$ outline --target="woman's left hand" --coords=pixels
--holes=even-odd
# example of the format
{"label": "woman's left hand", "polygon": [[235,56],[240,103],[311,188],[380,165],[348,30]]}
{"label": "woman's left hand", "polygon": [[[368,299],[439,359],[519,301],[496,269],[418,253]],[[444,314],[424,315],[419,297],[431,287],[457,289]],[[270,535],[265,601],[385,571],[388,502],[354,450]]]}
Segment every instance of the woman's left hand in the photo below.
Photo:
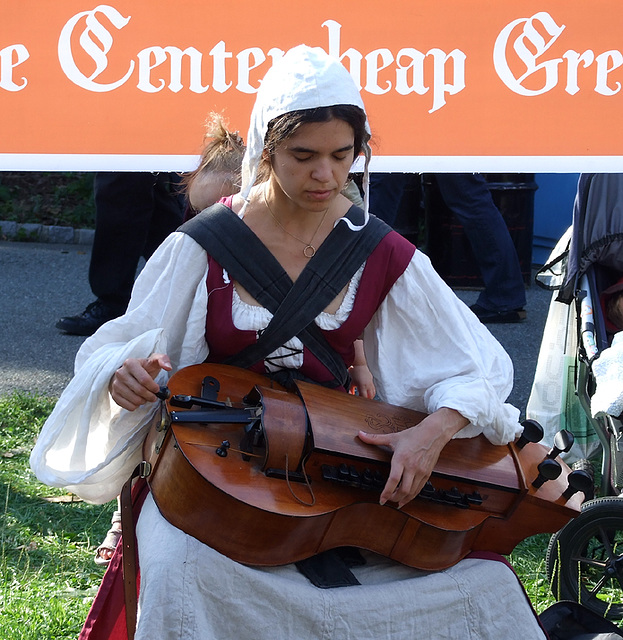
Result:
{"label": "woman's left hand", "polygon": [[360,396],[373,400],[376,394],[376,390],[373,377],[371,373],[366,365],[352,365],[349,370],[351,377],[351,384],[350,393],[354,395],[355,389]]}
{"label": "woman's left hand", "polygon": [[455,410],[446,408],[441,408],[428,416],[417,425],[400,432],[385,434],[372,434],[360,431],[359,438],[365,443],[389,448],[392,452],[390,474],[380,497],[380,504],[384,505],[387,501],[396,502],[399,509],[417,496],[430,476],[443,448],[456,433],[470,422]]}

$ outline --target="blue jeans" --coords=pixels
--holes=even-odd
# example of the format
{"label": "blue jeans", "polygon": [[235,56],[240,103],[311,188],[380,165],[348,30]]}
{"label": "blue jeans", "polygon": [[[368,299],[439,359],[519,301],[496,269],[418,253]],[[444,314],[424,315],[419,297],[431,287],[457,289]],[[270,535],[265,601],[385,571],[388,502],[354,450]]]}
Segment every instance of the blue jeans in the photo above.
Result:
{"label": "blue jeans", "polygon": [[[505,312],[524,307],[526,303],[525,289],[518,256],[504,219],[494,202],[485,179],[481,174],[454,173],[450,174],[434,174],[443,200],[463,227],[479,267],[484,287],[477,301],[480,306],[490,311]],[[395,222],[407,177],[402,173],[377,173],[370,176],[370,212],[391,225]]]}
{"label": "blue jeans", "polygon": [[485,287],[476,303],[487,310],[503,312],[524,307],[526,302],[525,289],[518,256],[504,219],[494,202],[484,177],[479,174],[434,174],[442,196],[446,204],[463,227],[480,270]]}
{"label": "blue jeans", "polygon": [[370,191],[369,208],[370,212],[391,226],[394,226],[403,194],[406,181],[406,174],[402,173],[372,173],[370,176]]}

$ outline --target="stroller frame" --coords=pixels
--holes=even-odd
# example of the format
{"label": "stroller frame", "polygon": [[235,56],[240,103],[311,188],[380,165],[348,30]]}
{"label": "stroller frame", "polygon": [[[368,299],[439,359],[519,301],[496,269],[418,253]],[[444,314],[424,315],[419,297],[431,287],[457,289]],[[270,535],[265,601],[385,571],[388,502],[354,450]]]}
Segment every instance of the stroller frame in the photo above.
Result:
{"label": "stroller frame", "polygon": [[574,209],[570,245],[563,253],[558,246],[558,255],[542,268],[537,277],[537,284],[558,291],[557,303],[575,304],[575,329],[577,333],[577,345],[574,387],[578,405],[601,445],[601,476],[597,484],[598,497],[584,502],[581,514],[551,537],[546,560],[551,589],[557,599],[579,602],[601,616],[617,620],[623,619],[623,429],[621,417],[601,414],[593,415],[591,400],[597,387],[593,365],[610,343],[599,294],[623,275],[623,174],[581,174]]}
{"label": "stroller frame", "polygon": [[591,368],[592,364],[609,344],[604,318],[596,309],[600,309],[599,294],[614,278],[603,268],[598,265],[592,265],[580,279],[575,295],[578,324],[578,375],[576,385],[577,396],[580,404],[583,409],[601,444],[602,450],[600,496],[618,496],[623,488],[623,425],[619,419],[609,415],[592,416],[591,405],[591,398],[595,390],[595,381]]}

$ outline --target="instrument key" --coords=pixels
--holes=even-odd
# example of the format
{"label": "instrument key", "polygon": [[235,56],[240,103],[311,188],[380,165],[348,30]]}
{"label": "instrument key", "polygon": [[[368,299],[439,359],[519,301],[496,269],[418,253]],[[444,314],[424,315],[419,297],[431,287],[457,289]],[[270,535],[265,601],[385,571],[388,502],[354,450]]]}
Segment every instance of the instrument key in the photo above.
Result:
{"label": "instrument key", "polygon": [[573,433],[565,429],[563,429],[555,434],[553,444],[553,446],[547,454],[547,458],[554,459],[561,453],[570,451],[574,443],[574,437]]}
{"label": "instrument key", "polygon": [[541,487],[546,481],[557,479],[560,475],[562,471],[562,467],[558,461],[546,457],[537,467],[539,473],[536,479],[532,482],[532,486],[537,489]]}
{"label": "instrument key", "polygon": [[537,422],[533,420],[528,419],[522,422],[523,430],[522,434],[516,443],[516,447],[520,450],[528,443],[536,443],[541,441],[544,435],[543,427]]}
{"label": "instrument key", "polygon": [[593,479],[589,473],[584,470],[578,469],[570,472],[568,478],[568,487],[562,494],[562,496],[565,500],[569,500],[573,495],[579,491],[583,492],[586,498],[590,493],[593,488]]}

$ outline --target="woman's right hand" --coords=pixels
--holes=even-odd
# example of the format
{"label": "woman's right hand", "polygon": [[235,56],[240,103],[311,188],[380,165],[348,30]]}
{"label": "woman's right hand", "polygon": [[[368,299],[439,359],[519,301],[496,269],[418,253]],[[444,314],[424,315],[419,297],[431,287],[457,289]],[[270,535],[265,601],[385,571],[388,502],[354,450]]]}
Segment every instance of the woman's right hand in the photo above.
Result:
{"label": "woman's right hand", "polygon": [[159,391],[159,385],[154,381],[161,370],[172,371],[172,366],[167,354],[153,354],[147,358],[128,358],[114,374],[109,384],[109,391],[114,401],[123,408],[132,411],[149,402],[154,402],[158,399],[155,394]]}

